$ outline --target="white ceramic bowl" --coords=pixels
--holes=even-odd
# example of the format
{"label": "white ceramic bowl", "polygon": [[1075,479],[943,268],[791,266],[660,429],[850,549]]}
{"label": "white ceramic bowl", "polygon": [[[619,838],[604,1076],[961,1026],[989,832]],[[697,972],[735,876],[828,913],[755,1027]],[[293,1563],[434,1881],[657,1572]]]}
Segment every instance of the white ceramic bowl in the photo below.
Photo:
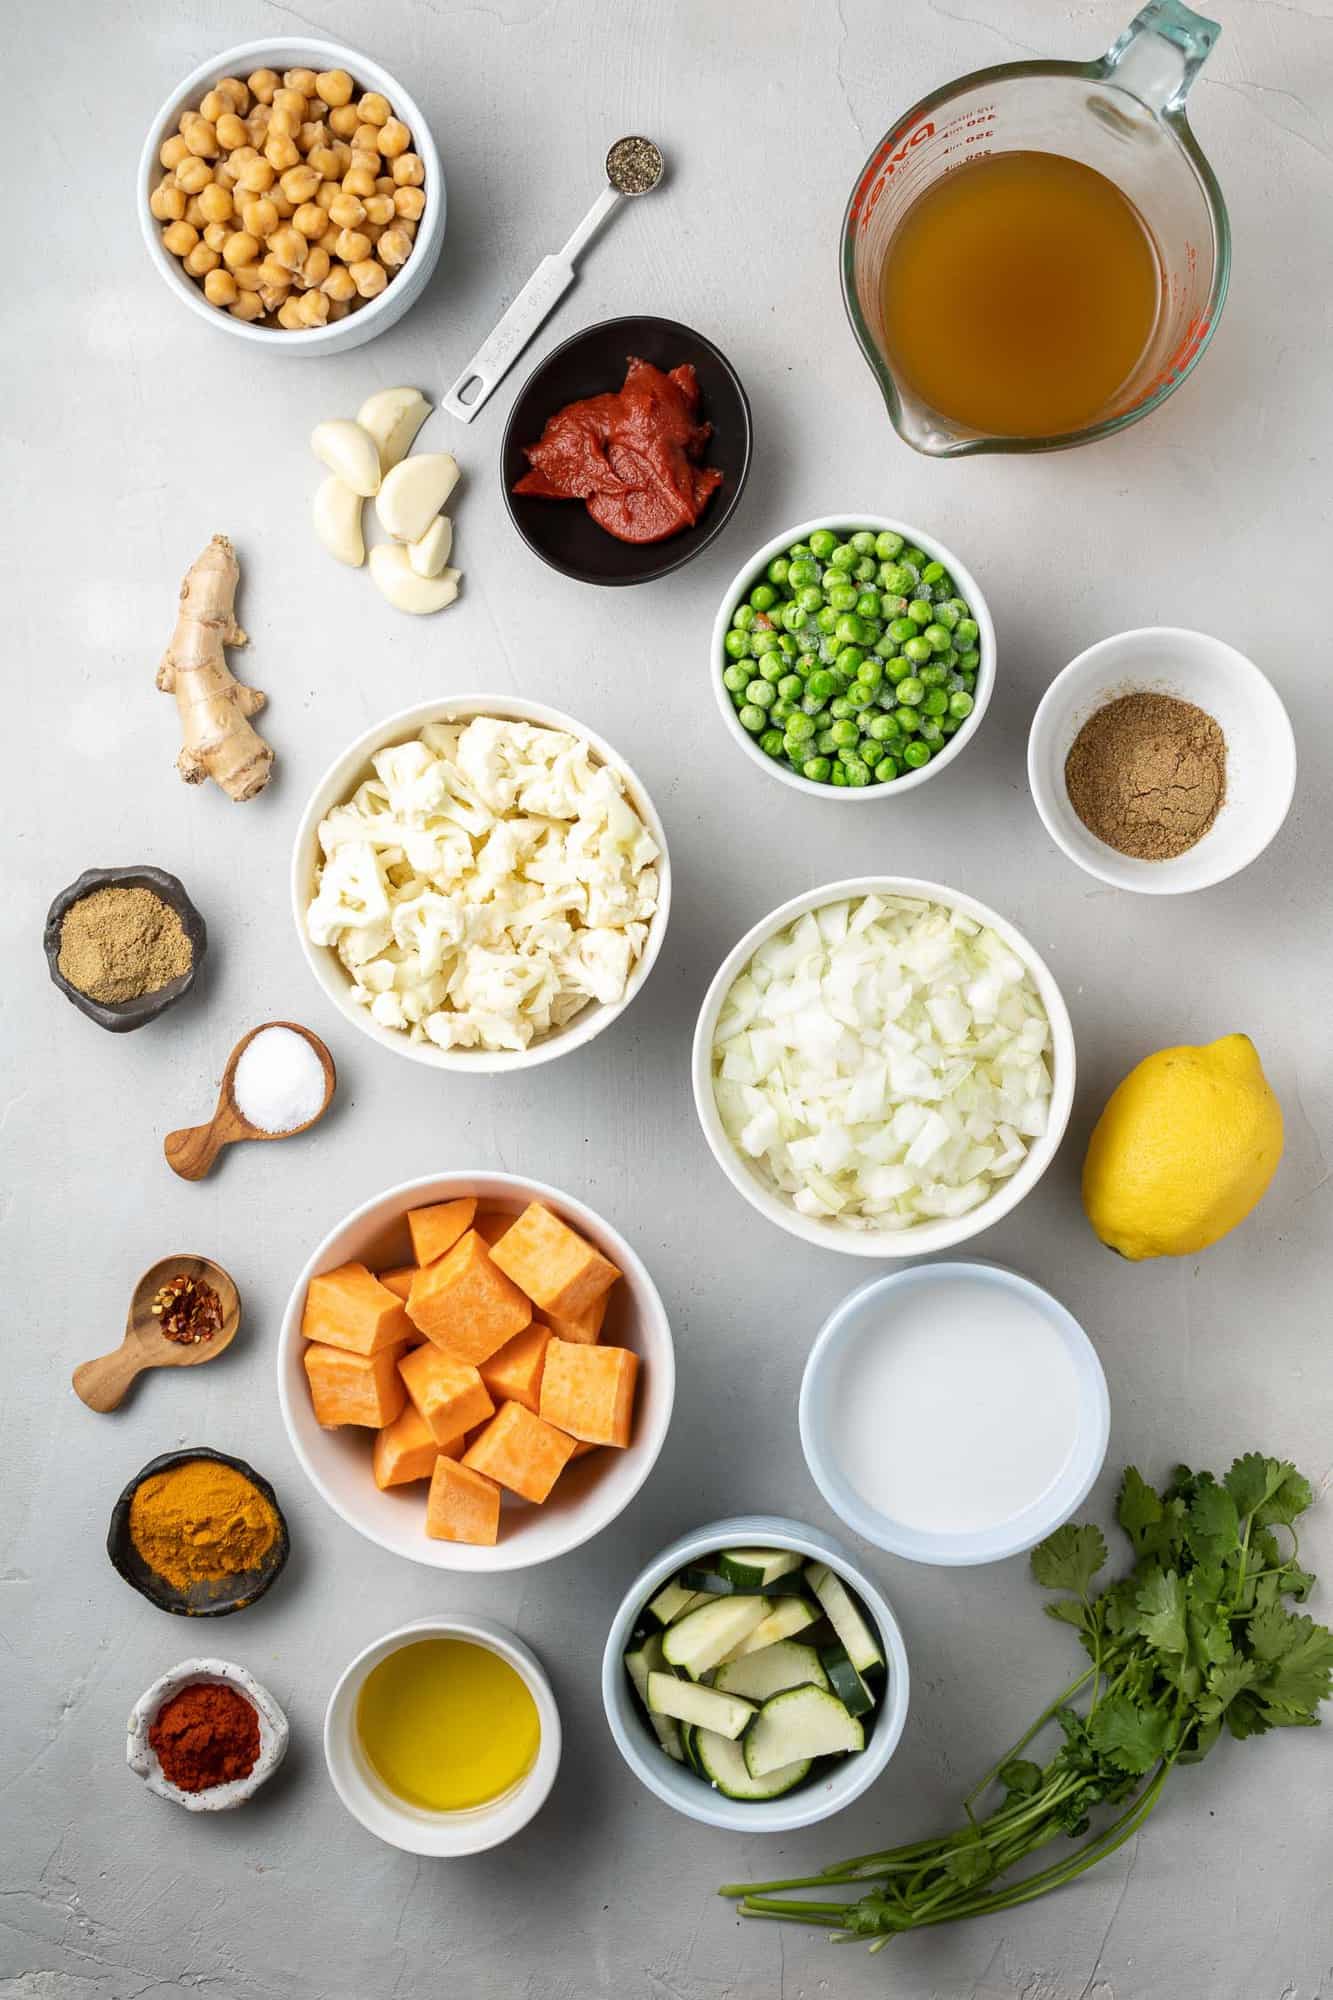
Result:
{"label": "white ceramic bowl", "polygon": [[[760,1214],[808,1244],[864,1258],[916,1258],[949,1249],[991,1227],[1018,1204],[1042,1176],[1059,1147],[1072,1107],[1075,1076],[1075,1045],[1068,1011],[1052,974],[1026,938],[1001,915],[961,891],[912,877],[866,876],[828,884],[791,899],[751,928],[724,960],[708,988],[696,1026],[692,1057],[692,1077],[696,1110],[712,1154],[733,1186]],[[1029,1146],[1026,1160],[983,1202],[961,1218],[943,1218],[894,1231],[851,1230],[801,1215],[739,1152],[724,1129],[713,1090],[712,1045],[726,995],[757,949],[807,911],[872,894],[916,897],[956,909],[996,932],[1026,965],[1047,1013],[1051,1032],[1050,1064],[1053,1086],[1047,1130]]]}
{"label": "white ceramic bowl", "polygon": [[[522,1569],[564,1555],[590,1539],[619,1515],[641,1489],[664,1444],[674,1400],[675,1368],[671,1331],[659,1294],[645,1266],[620,1234],[581,1202],[540,1182],[508,1174],[462,1171],[402,1183],[361,1206],[340,1222],[314,1251],[295,1283],[279,1335],[277,1360],[278,1390],[283,1419],[296,1456],[320,1496],[353,1528],[379,1546],[436,1570],[489,1573]],[[517,1214],[533,1199],[545,1203],[613,1261],[624,1275],[612,1292],[602,1340],[634,1350],[641,1357],[632,1439],[627,1449],[594,1451],[567,1467],[547,1503],[536,1507],[506,1494],[495,1546],[464,1545],[429,1539],[424,1530],[426,1487],[421,1482],[380,1492],[371,1477],[371,1431],[354,1427],[325,1430],[315,1420],[303,1363],[302,1311],[309,1279],[349,1261],[364,1261],[374,1270],[412,1262],[403,1218],[408,1209],[471,1194]]]}
{"label": "white ceramic bowl", "polygon": [[[278,37],[247,42],[228,48],[199,65],[169,94],[149,128],[140,157],[135,190],[137,212],[149,257],[172,293],[215,329],[282,356],[324,356],[357,348],[397,322],[424,291],[436,267],[444,238],[447,207],[445,177],[423,113],[402,85],[374,60],[351,48],[319,39]],[[161,244],[161,227],[152,216],[147,202],[163,171],[158,155],[162,142],[176,132],[181,112],[196,105],[217,80],[226,75],[246,76],[262,66],[281,72],[294,67],[347,70],[362,90],[373,89],[387,97],[396,115],[411,128],[413,149],[423,161],[425,205],[410,257],[381,293],[335,324],[297,331],[248,324],[207,303],[201,286]]]}
{"label": "white ceramic bowl", "polygon": [[[898,798],[924,784],[954,763],[980,727],[993,691],[997,659],[995,630],[987,602],[974,576],[953,552],[937,538],[901,520],[868,514],[821,516],[785,530],[754,553],[736,575],[723,598],[711,635],[708,674],[726,729],[751,762],[771,776],[805,795],[841,803],[860,803]],[[721,676],[726,660],[722,644],[737,606],[764,577],[769,562],[819,529],[831,529],[843,536],[859,530],[894,531],[945,565],[978,624],[981,660],[973,710],[946,746],[920,770],[905,770],[890,784],[842,788],[810,781],[764,753],[741,724]]]}
{"label": "white ceramic bowl", "polygon": [[[411,1853],[452,1859],[497,1847],[525,1827],[545,1801],[554,1783],[561,1756],[561,1724],[550,1682],[535,1654],[514,1635],[489,1619],[459,1615],[446,1618],[425,1618],[395,1629],[362,1651],[345,1669],[331,1695],[324,1723],[324,1753],[332,1783],[346,1809],[379,1840]],[[391,1793],[372,1769],[360,1742],[356,1721],[357,1700],[368,1674],[402,1646],[430,1638],[457,1638],[473,1642],[498,1654],[522,1677],[537,1706],[540,1728],[539,1748],[531,1769],[507,1792],[482,1805],[454,1812],[434,1812],[414,1806]]]}
{"label": "white ceramic bowl", "polygon": [[[193,1812],[208,1813],[231,1810],[245,1804],[281,1764],[288,1748],[289,1726],[285,1714],[269,1692],[242,1667],[216,1658],[193,1658],[182,1662],[154,1682],[138,1700],[128,1718],[126,1755],[129,1766],[158,1795]],[[251,1702],[258,1717],[261,1750],[248,1776],[196,1792],[184,1791],[167,1779],[148,1737],[160,1709],[184,1688],[201,1683],[226,1683]]]}
{"label": "white ceramic bowl", "polygon": [[[605,740],[581,723],[545,705],[510,696],[467,694],[423,703],[386,718],[359,737],[327,769],[313,791],[297,831],[292,857],[291,892],[293,916],[301,948],[320,986],[344,1019],[382,1048],[436,1070],[481,1074],[531,1068],[583,1047],[624,1012],[644,986],[660,951],[670,912],[671,874],[665,832],[652,800],[634,771]],[[305,918],[320,858],[318,826],[330,809],[346,801],[371,772],[370,759],[380,749],[412,739],[428,722],[470,719],[479,716],[516,720],[569,732],[587,741],[597,761],[607,764],[621,776],[627,797],[659,847],[659,895],[644,948],[618,1003],[591,1002],[567,1024],[521,1051],[443,1048],[378,1024],[364,1007],[350,1000],[351,982],[334,949],[313,944],[306,933]]]}
{"label": "white ceramic bowl", "polygon": [[[1109,1397],[1100,1361],[1084,1330],[1054,1297],[1022,1276],[995,1264],[962,1261],[920,1264],[874,1279],[848,1296],[828,1318],[815,1341],[804,1371],[799,1402],[800,1435],[807,1465],[826,1502],[855,1533],[879,1547],[916,1562],[950,1567],[994,1562],[1030,1548],[1071,1516],[1088,1494],[1104,1462],[1109,1436]],[[961,1279],[1016,1295],[1051,1326],[1072,1363],[1078,1404],[1076,1427],[1061,1469],[1044,1492],[998,1525],[953,1531],[932,1531],[893,1516],[869,1504],[845,1476],[831,1419],[843,1373],[856,1368],[860,1350],[891,1337],[886,1323],[907,1295]],[[1036,1381],[1023,1384],[1024,1394],[1039,1396],[1042,1388]]]}
{"label": "white ceramic bowl", "polygon": [[[827,1819],[860,1796],[884,1773],[901,1736],[908,1712],[910,1681],[906,1652],[897,1620],[882,1593],[835,1540],[815,1529],[783,1517],[756,1515],[719,1520],[676,1540],[640,1573],[626,1594],[612,1624],[602,1658],[602,1694],[608,1723],[621,1755],[642,1784],[674,1809],[709,1826],[744,1833],[783,1833]],[[885,1654],[888,1678],[866,1749],[831,1766],[817,1780],[773,1801],[730,1800],[661,1751],[638,1704],[623,1664],[624,1653],[648,1599],[684,1564],[729,1546],[768,1546],[793,1550],[827,1565],[853,1588],[873,1622]]]}
{"label": "white ceramic bowl", "polygon": [[[1047,831],[1065,854],[1093,877],[1138,894],[1171,895],[1211,886],[1236,874],[1260,854],[1280,829],[1293,797],[1296,773],[1295,739],[1285,708],[1270,682],[1250,660],[1217,638],[1180,628],[1154,627],[1129,631],[1099,642],[1077,657],[1052,681],[1033,718],[1028,745],[1028,778],[1034,802]],[[1069,801],[1064,774],[1067,755],[1084,722],[1107,702],[1139,690],[1170,694],[1195,704],[1217,719],[1226,741],[1226,796],[1212,827],[1193,847],[1177,857],[1152,862],[1120,854],[1085,827]]]}

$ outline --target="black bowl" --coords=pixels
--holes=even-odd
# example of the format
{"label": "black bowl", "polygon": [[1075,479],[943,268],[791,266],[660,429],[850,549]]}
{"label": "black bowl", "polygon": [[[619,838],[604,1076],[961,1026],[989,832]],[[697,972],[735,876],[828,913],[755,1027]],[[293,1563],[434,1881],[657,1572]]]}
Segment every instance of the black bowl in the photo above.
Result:
{"label": "black bowl", "polygon": [[[543,360],[529,378],[512,408],[502,442],[501,475],[509,514],[523,541],[547,564],[575,580],[601,585],[636,585],[668,574],[690,561],[718,536],[737,506],[749,469],[753,444],[750,406],[737,374],[720,350],[696,331],[668,319],[633,316],[599,322],[572,336]],[[658,543],[622,543],[592,519],[582,501],[544,499],[514,494],[513,487],[529,468],[523,447],[537,443],[547,421],[568,403],[621,388],[630,357],[639,357],[667,371],[686,362],[695,368],[701,392],[700,416],[714,427],[703,461],[725,475],[697,523]]]}
{"label": "black bowl", "polygon": [[[207,946],[206,924],[177,877],[151,865],[125,867],[87,870],[54,898],[45,921],[43,942],[51,979],[73,1004],[100,1026],[115,1034],[133,1031],[157,1017],[191,990]],[[91,998],[69,983],[59,970],[61,928],[66,911],[92,891],[108,886],[148,888],[177,912],[192,950],[188,970],[157,990],[120,1003],[103,1003]]]}
{"label": "black bowl", "polygon": [[[272,1485],[244,1461],[206,1447],[194,1447],[159,1456],[142,1468],[122,1491],[113,1508],[107,1539],[107,1554],[118,1573],[153,1604],[166,1612],[191,1617],[218,1617],[242,1610],[262,1596],[271,1586],[286,1564],[290,1550],[289,1529]],[[140,1484],[151,1476],[196,1459],[207,1459],[231,1467],[258,1488],[276,1511],[279,1532],[260,1566],[219,1584],[197,1584],[182,1592],[145,1565],[131,1538],[129,1522],[131,1501]]]}

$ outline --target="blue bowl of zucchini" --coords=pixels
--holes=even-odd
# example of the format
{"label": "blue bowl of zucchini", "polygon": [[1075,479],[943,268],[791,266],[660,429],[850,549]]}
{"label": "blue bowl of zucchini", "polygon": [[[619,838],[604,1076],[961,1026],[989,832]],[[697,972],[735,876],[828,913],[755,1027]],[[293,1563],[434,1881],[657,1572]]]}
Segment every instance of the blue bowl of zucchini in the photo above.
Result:
{"label": "blue bowl of zucchini", "polygon": [[909,1670],[900,1630],[887,1600],[836,1541],[815,1529],[781,1517],[754,1515],[716,1521],[672,1543],[634,1581],[613,1621],[603,1658],[603,1700],[610,1728],[624,1759],[646,1788],[677,1810],[715,1828],[751,1832],[785,1832],[824,1820],[862,1794],[885,1769],[901,1737],[909,1704]]}

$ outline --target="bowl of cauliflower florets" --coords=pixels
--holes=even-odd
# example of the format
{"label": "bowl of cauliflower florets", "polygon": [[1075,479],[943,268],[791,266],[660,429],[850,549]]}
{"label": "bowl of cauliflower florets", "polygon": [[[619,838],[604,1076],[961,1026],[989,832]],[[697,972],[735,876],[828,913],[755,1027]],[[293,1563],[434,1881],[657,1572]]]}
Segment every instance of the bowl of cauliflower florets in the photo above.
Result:
{"label": "bowl of cauliflower florets", "polygon": [[581,1047],[622,1013],[645,983],[660,948],[669,913],[670,875],[664,830],[647,791],[630,767],[595,733],[551,708],[516,698],[469,694],[420,705],[384,719],[342,753],[315,787],[296,836],[292,873],[293,912],[303,951],[320,985],[346,1019],[385,1048],[437,1069],[489,1072],[533,1066]]}

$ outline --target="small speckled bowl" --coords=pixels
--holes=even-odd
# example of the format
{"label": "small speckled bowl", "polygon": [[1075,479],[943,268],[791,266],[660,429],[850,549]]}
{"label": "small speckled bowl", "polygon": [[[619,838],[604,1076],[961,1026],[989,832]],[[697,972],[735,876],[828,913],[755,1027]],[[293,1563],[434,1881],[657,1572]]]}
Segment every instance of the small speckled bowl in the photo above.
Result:
{"label": "small speckled bowl", "polygon": [[[215,1658],[194,1658],[182,1662],[152,1684],[133,1707],[128,1720],[126,1757],[130,1768],[144,1780],[150,1790],[192,1812],[217,1812],[231,1810],[247,1802],[280,1765],[288,1747],[289,1727],[286,1716],[270,1693],[241,1666]],[[247,1777],[196,1792],[186,1792],[167,1779],[149,1739],[149,1730],[163,1706],[184,1688],[201,1683],[224,1683],[252,1702],[259,1719],[260,1751],[255,1764]]]}
{"label": "small speckled bowl", "polygon": [[[52,981],[78,1009],[104,1029],[114,1033],[130,1032],[155,1019],[191,991],[206,950],[207,938],[205,922],[177,877],[151,865],[89,869],[56,896],[45,919],[43,943]],[[177,912],[190,945],[192,958],[186,972],[155,991],[118,1003],[99,1003],[73,986],[59,970],[62,922],[70,908],[91,893],[104,887],[147,888]]]}
{"label": "small speckled bowl", "polygon": [[[210,1619],[245,1609],[267,1591],[285,1566],[291,1548],[287,1523],[272,1485],[243,1460],[205,1447],[191,1447],[157,1457],[142,1468],[121,1492],[113,1509],[107,1537],[107,1553],[117,1572],[156,1607],[175,1615]],[[204,1458],[230,1467],[252,1483],[267,1499],[277,1515],[277,1535],[259,1567],[216,1584],[199,1583],[182,1592],[156,1573],[141,1558],[130,1534],[130,1507],[136,1491],[145,1479],[182,1464]]]}

